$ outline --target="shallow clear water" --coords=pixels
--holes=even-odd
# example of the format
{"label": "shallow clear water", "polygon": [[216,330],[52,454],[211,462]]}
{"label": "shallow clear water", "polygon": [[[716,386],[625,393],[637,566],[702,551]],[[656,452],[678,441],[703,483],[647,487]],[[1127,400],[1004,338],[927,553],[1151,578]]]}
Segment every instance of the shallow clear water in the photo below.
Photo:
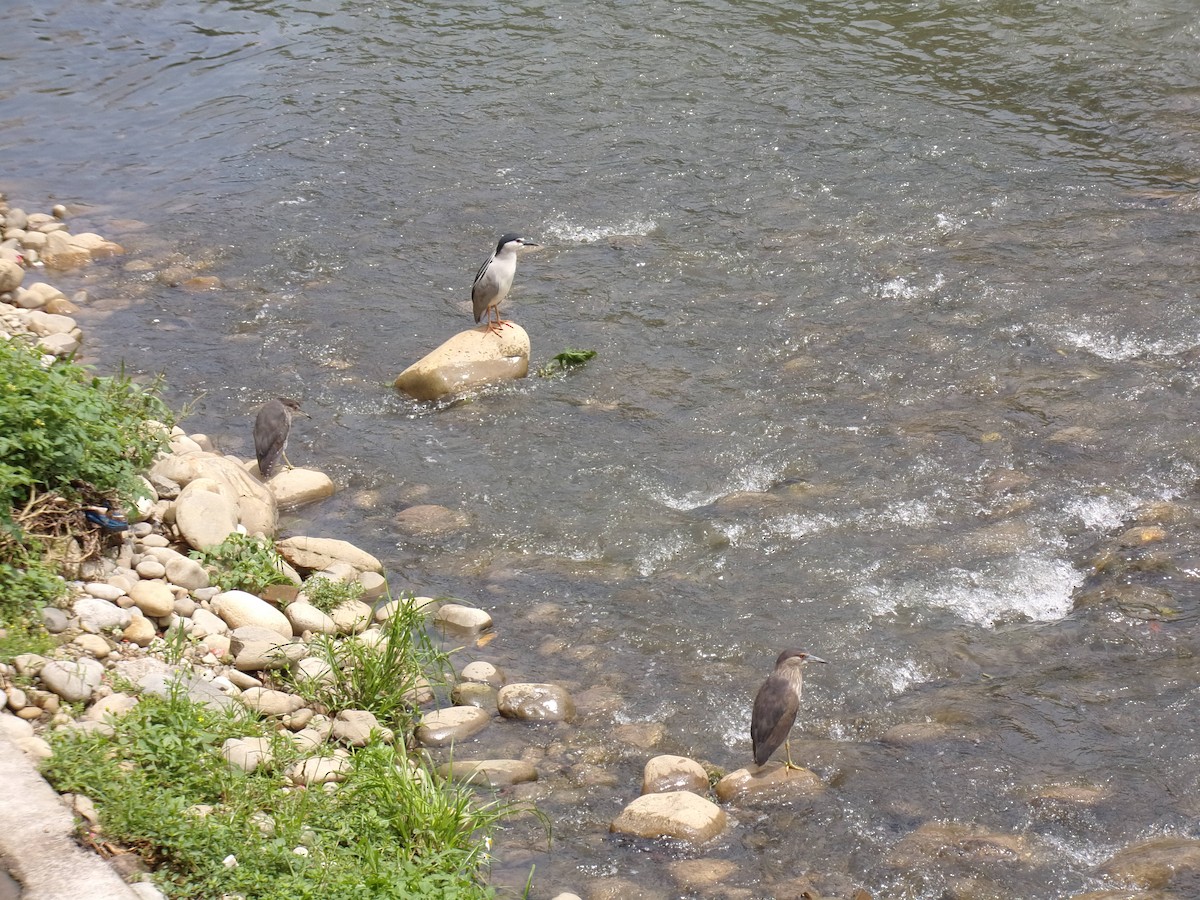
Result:
{"label": "shallow clear water", "polygon": [[[804,644],[832,662],[811,674],[795,748],[831,786],[813,803],[731,809],[737,824],[707,853],[739,864],[731,882],[764,897],[807,873],[829,894],[857,884],[889,897],[934,897],[963,877],[1002,881],[1012,897],[1046,897],[1095,887],[1093,865],[1135,838],[1195,830],[1194,567],[1172,587],[1182,616],[1158,626],[1120,616],[1071,613],[1085,549],[1153,499],[1190,500],[1200,452],[1194,437],[1200,70],[1197,9],[1185,0],[917,2],[499,4],[102,0],[16,4],[1,39],[0,140],[13,205],[73,204],[74,224],[124,242],[128,259],[74,278],[92,291],[87,353],[103,365],[169,373],[173,400],[194,410],[186,425],[245,455],[254,411],[269,396],[295,395],[314,416],[297,424],[288,455],[333,474],[343,492],[284,524],[289,530],[345,537],[385,558],[394,587],[462,597],[494,612],[498,638],[457,657],[496,660],[515,678],[567,682],[593,705],[580,725],[555,731],[494,726],[478,749],[544,747],[552,852],[518,827],[501,844],[497,883],[521,885],[533,862],[537,897],[614,876],[676,892],[663,853],[610,840],[606,824],[637,792],[647,752],[614,737],[615,725],[662,722],[664,749],[733,769],[749,760],[749,699],[782,646]],[[533,378],[454,405],[416,405],[390,389],[395,374],[470,321],[469,280],[498,234],[514,229],[545,245],[523,259],[506,312],[531,333],[535,368],[566,347],[596,349],[597,358],[569,377]],[[992,870],[965,858],[919,872],[888,865],[888,850],[929,820],[972,822],[1035,840],[1036,861]],[[449,538],[411,538],[396,530],[394,514],[412,503],[439,503],[468,513],[470,528]],[[1043,817],[1028,798],[1040,785],[1100,784],[1110,799],[1065,817]],[[901,747],[879,741],[889,726],[929,720],[960,726],[972,739]],[[163,284],[153,273],[174,263],[220,277],[223,289],[198,293]],[[1174,552],[1195,557],[1186,532]]]}

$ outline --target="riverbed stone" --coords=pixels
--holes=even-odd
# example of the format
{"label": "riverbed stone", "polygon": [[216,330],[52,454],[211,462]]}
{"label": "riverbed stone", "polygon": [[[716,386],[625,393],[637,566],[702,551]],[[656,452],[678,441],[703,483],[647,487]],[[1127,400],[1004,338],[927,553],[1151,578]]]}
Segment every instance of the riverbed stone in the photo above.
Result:
{"label": "riverbed stone", "polygon": [[284,510],[291,509],[332,496],[336,490],[334,483],[328,475],[317,470],[305,468],[289,468],[283,467],[266,482],[275,498],[278,509]]}
{"label": "riverbed stone", "polygon": [[211,582],[208,572],[200,562],[177,553],[165,563],[165,577],[170,583],[191,591],[207,588]]}
{"label": "riverbed stone", "polygon": [[1161,836],[1131,845],[1119,851],[1099,866],[1101,877],[1146,890],[1166,889],[1172,887],[1172,882],[1181,875],[1188,879],[1187,883],[1194,885],[1200,869],[1200,840],[1176,836]]}
{"label": "riverbed stone", "polygon": [[363,590],[362,599],[368,601],[377,599],[387,592],[387,580],[382,574],[371,571],[359,573],[358,581]]}
{"label": "riverbed stone", "polygon": [[260,765],[269,763],[273,757],[270,738],[229,738],[222,745],[221,756],[232,766],[246,772],[252,772]]}
{"label": "riverbed stone", "polygon": [[902,838],[889,850],[884,859],[885,863],[893,868],[922,870],[935,860],[949,857],[958,860],[972,860],[985,861],[1008,860],[1029,863],[1033,858],[1033,845],[1026,835],[994,831],[973,823],[933,821],[925,823]]}
{"label": "riverbed stone", "polygon": [[180,533],[190,546],[197,550],[209,549],[222,543],[238,529],[238,513],[236,503],[228,491],[223,491],[219,482],[209,478],[196,478],[183,488],[174,504],[175,523]]}
{"label": "riverbed stone", "polygon": [[110,718],[119,718],[131,711],[138,704],[138,697],[122,692],[115,692],[98,699],[88,707],[83,716],[85,721],[102,722]]}
{"label": "riverbed stone", "polygon": [[474,707],[464,707],[456,706],[433,711],[424,715],[416,731],[417,740],[426,747],[439,747],[465,740],[479,733],[490,723],[492,716],[485,711]]}
{"label": "riverbed stone", "polygon": [[358,747],[365,747],[374,735],[385,743],[393,743],[395,735],[391,730],[381,725],[375,715],[369,711],[349,709],[338,712],[333,723],[331,735],[334,739]]}
{"label": "riverbed stone", "polygon": [[246,707],[265,716],[279,717],[292,713],[306,705],[304,699],[298,695],[262,687],[252,687],[243,691],[239,698]]}
{"label": "riverbed stone", "polygon": [[643,773],[642,794],[675,791],[690,791],[702,794],[707,791],[709,784],[707,772],[698,762],[686,757],[671,755],[659,755],[647,761]]}
{"label": "riverbed stone", "polygon": [[197,638],[203,638],[209,635],[220,635],[227,634],[230,629],[226,622],[208,609],[198,608],[193,613],[191,617],[192,623],[192,635]]}
{"label": "riverbed stone", "polygon": [[490,685],[498,689],[507,682],[507,678],[502,669],[489,662],[481,660],[477,660],[465,665],[460,675],[462,680]]}
{"label": "riverbed stone", "polygon": [[46,688],[69,702],[88,701],[103,680],[104,666],[96,660],[88,657],[84,657],[76,660],[53,660],[41,669],[40,676],[42,683]]}
{"label": "riverbed stone", "polygon": [[105,637],[99,634],[85,632],[75,637],[72,643],[80,648],[90,656],[98,660],[102,660],[108,657],[114,648]]}
{"label": "riverbed stone", "polygon": [[439,607],[433,615],[434,622],[445,628],[460,632],[471,633],[479,632],[492,626],[492,617],[486,611],[460,604],[448,603]]}
{"label": "riverbed stone", "polygon": [[714,789],[719,800],[723,803],[758,799],[785,800],[817,794],[825,791],[825,785],[815,773],[807,769],[788,769],[784,763],[770,762],[761,767],[742,768],[728,774],[718,781]]}
{"label": "riverbed stone", "polygon": [[349,753],[339,747],[329,756],[312,757],[298,762],[288,769],[287,775],[294,785],[307,786],[318,784],[335,783],[345,781],[351,765]]}
{"label": "riverbed stone", "polygon": [[232,590],[216,595],[211,602],[211,610],[218,616],[233,630],[249,625],[270,629],[286,639],[294,636],[293,626],[285,614],[259,597],[244,591]]}
{"label": "riverbed stone", "polygon": [[513,323],[501,328],[499,334],[487,333],[483,326],[458,333],[403,371],[395,380],[394,387],[420,401],[435,400],[447,395],[476,389],[491,384],[525,377],[528,371],[530,344],[528,335],[522,327]]}
{"label": "riverbed stone", "polygon": [[303,536],[294,536],[276,542],[276,549],[288,562],[300,569],[315,571],[321,571],[338,562],[347,562],[358,571],[370,571],[382,573],[384,568],[377,558],[346,541],[334,539]]}
{"label": "riverbed stone", "polygon": [[11,292],[20,286],[25,276],[25,269],[17,263],[6,261],[0,261],[0,293]]}
{"label": "riverbed stone", "polygon": [[283,611],[296,634],[301,634],[308,632],[330,635],[336,634],[338,630],[338,625],[330,616],[311,604],[302,600],[297,600],[287,605]]}
{"label": "riverbed stone", "polygon": [[355,634],[363,632],[372,621],[373,611],[369,605],[359,600],[346,600],[330,611],[329,616],[337,626],[337,630],[343,634]]}
{"label": "riverbed stone", "polygon": [[380,605],[375,611],[375,619],[382,624],[401,612],[411,609],[423,615],[427,615],[437,609],[437,602],[435,598],[425,597],[398,597]]}
{"label": "riverbed stone", "polygon": [[207,451],[198,450],[181,455],[166,453],[157,459],[148,475],[152,481],[157,478],[178,484],[184,489],[197,479],[206,478],[216,482],[223,488],[222,495],[233,502],[236,508],[236,518],[248,534],[272,536],[275,532],[277,512],[274,496],[267,486],[249,474],[236,459]]}
{"label": "riverbed stone", "polygon": [[505,787],[515,784],[536,781],[538,776],[536,768],[528,761],[512,759],[488,759],[474,760],[456,759],[437,768],[438,774],[459,782],[496,788]]}
{"label": "riverbed stone", "polygon": [[499,711],[503,716],[527,721],[550,722],[571,722],[575,716],[575,705],[568,691],[558,685],[535,683],[511,683],[500,688],[497,701]]}
{"label": "riverbed stone", "polygon": [[79,628],[93,632],[126,627],[130,622],[130,612],[105,600],[98,599],[93,596],[83,596],[72,604],[71,609],[79,619]]}
{"label": "riverbed stone", "polygon": [[147,647],[153,641],[157,634],[156,625],[136,608],[131,610],[131,617],[129,625],[122,632],[122,639],[141,647]]}
{"label": "riverbed stone", "polygon": [[62,358],[69,356],[78,351],[81,345],[79,339],[69,334],[51,334],[39,338],[36,345],[40,351]]}
{"label": "riverbed stone", "polygon": [[399,531],[411,536],[430,537],[438,537],[451,534],[464,529],[470,524],[469,517],[462,513],[437,504],[420,504],[406,508],[397,514],[393,521]]}
{"label": "riverbed stone", "polygon": [[727,814],[712,801],[688,791],[674,791],[642,795],[627,806],[610,825],[610,832],[651,839],[666,837],[694,844],[702,844],[723,832],[727,824]]}
{"label": "riverbed stone", "polygon": [[275,630],[253,625],[245,625],[235,629],[230,636],[230,649],[234,667],[241,671],[263,671],[284,668],[307,656],[307,649],[303,643],[284,638]]}
{"label": "riverbed stone", "polygon": [[451,700],[455,705],[477,707],[490,713],[498,713],[497,690],[490,685],[477,682],[460,682],[452,689]]}
{"label": "riverbed stone", "polygon": [[173,610],[175,596],[169,585],[161,581],[139,581],[130,588],[129,594],[137,608],[146,616],[154,618],[170,615]]}
{"label": "riverbed stone", "polygon": [[135,570],[142,579],[150,580],[163,578],[166,573],[166,569],[164,565],[156,559],[152,558],[147,558],[142,560],[135,566]]}
{"label": "riverbed stone", "polygon": [[118,586],[105,582],[88,582],[83,587],[84,591],[92,597],[97,598],[111,602],[115,602],[122,596],[127,593],[129,585],[123,586]]}

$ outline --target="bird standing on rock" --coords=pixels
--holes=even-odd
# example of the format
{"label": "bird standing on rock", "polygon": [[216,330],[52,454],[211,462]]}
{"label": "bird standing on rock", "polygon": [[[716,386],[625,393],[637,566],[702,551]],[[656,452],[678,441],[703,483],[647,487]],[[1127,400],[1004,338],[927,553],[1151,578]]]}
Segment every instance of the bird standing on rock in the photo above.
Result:
{"label": "bird standing on rock", "polygon": [[786,769],[800,769],[791,761],[788,737],[795,720],[802,696],[803,668],[807,662],[825,663],[826,661],[803,650],[792,648],[783,650],[777,658],[774,670],[759,689],[754,701],[751,722],[751,732],[754,760],[759,767],[763,766],[782,743],[787,751]]}
{"label": "bird standing on rock", "polygon": [[288,398],[275,398],[263,405],[256,418],[253,434],[257,459],[261,478],[266,479],[280,456],[288,468],[293,468],[285,453],[294,413],[310,418],[300,407],[296,400]]}
{"label": "bird standing on rock", "polygon": [[515,274],[518,251],[525,247],[537,247],[536,243],[513,233],[507,233],[500,238],[494,253],[479,269],[472,287],[472,298],[475,321],[479,323],[487,314],[486,332],[499,334],[501,325],[512,324],[500,318],[498,307],[510,291]]}

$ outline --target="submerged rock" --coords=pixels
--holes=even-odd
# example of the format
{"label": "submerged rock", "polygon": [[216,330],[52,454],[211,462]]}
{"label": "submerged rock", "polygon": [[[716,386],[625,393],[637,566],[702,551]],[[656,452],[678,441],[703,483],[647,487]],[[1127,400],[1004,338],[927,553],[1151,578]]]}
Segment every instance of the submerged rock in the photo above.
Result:
{"label": "submerged rock", "polygon": [[499,690],[497,701],[499,712],[506,717],[530,721],[553,722],[569,722],[575,719],[575,705],[569,693],[562,687],[550,684],[528,683],[514,683],[506,685]]}
{"label": "submerged rock", "polygon": [[825,785],[815,773],[807,769],[788,769],[783,763],[769,762],[764,767],[742,768],[730,773],[721,779],[715,786],[717,797],[722,802],[762,797],[786,799],[813,795],[825,791]]}

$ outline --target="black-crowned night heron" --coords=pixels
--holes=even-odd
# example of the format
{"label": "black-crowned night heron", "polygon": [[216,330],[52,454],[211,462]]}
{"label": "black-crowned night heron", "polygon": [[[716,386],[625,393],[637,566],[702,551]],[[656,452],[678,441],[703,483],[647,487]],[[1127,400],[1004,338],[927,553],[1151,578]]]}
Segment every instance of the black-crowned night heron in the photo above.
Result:
{"label": "black-crowned night heron", "polygon": [[795,720],[802,697],[803,669],[807,662],[825,663],[826,661],[803,650],[793,648],[782,651],[777,658],[774,670],[759,689],[754,701],[751,722],[751,733],[754,759],[757,766],[763,766],[782,743],[787,749],[787,769],[799,769],[791,760],[788,737]]}
{"label": "black-crowned night heron", "polygon": [[536,243],[509,232],[500,238],[495,251],[479,269],[472,287],[472,298],[475,321],[479,323],[487,314],[487,332],[498,333],[501,325],[510,324],[501,318],[497,307],[509,293],[515,275],[518,251],[525,247],[537,247]]}
{"label": "black-crowned night heron", "polygon": [[254,442],[261,478],[267,478],[280,456],[288,468],[293,468],[285,452],[294,414],[310,417],[300,407],[298,401],[288,398],[275,398],[264,404],[257,415],[254,427]]}

